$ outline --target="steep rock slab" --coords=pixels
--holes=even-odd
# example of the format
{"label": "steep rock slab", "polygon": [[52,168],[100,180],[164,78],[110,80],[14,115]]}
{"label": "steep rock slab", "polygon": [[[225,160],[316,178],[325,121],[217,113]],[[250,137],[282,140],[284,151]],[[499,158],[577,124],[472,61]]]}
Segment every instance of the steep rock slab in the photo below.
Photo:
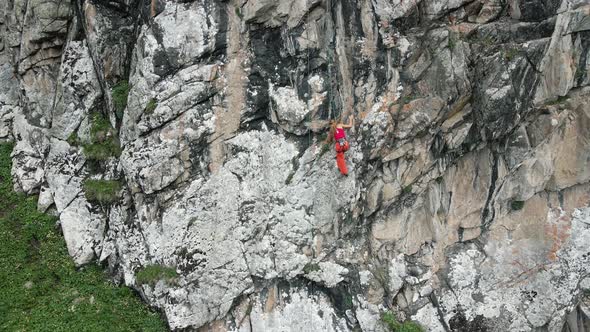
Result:
{"label": "steep rock slab", "polygon": [[[143,207],[138,206],[139,222],[147,247],[149,262],[175,266],[182,274],[178,286],[157,286],[153,289],[144,287],[147,296],[163,307],[173,327],[199,326],[223,317],[229,310],[234,299],[248,290],[252,286],[251,275],[266,279],[282,278],[291,279],[301,274],[313,257],[321,257],[332,245],[321,245],[325,237],[337,237],[338,228],[334,229],[332,223],[340,223],[341,216],[333,212],[349,205],[354,196],[353,188],[341,189],[350,196],[338,197],[329,184],[320,174],[304,178],[305,169],[293,170],[291,161],[298,156],[294,146],[270,131],[251,132],[238,135],[227,142],[232,156],[220,170],[209,178],[197,178],[186,187],[177,203],[161,212],[161,221],[141,218]],[[310,276],[310,278],[333,285],[343,279],[332,280],[332,272]],[[165,293],[177,299],[172,302],[159,302]],[[299,185],[291,187],[285,184],[289,177]],[[307,181],[318,181],[324,182],[319,186],[310,186]],[[160,172],[145,177],[151,179]]]}
{"label": "steep rock slab", "polygon": [[[528,201],[523,210],[498,220],[482,249],[469,244],[462,248],[458,247],[450,257],[448,273],[445,278],[449,284],[449,291],[441,292],[439,299],[445,320],[451,328],[457,328],[462,320],[494,330],[504,330],[525,331],[546,326],[551,330],[559,330],[563,324],[565,315],[576,304],[579,282],[588,276],[588,248],[585,244],[590,238],[588,208],[575,208],[580,199],[588,201],[588,186],[565,191],[566,201],[571,202],[562,208],[555,205],[557,196],[549,194],[541,194]],[[424,313],[419,312],[416,318]],[[441,330],[433,326],[433,330]]]}

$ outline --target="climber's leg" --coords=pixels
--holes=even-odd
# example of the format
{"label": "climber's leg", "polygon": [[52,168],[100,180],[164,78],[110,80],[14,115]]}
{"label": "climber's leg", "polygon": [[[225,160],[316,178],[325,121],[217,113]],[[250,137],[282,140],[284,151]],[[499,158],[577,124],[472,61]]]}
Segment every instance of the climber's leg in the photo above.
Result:
{"label": "climber's leg", "polygon": [[343,152],[338,152],[336,156],[337,162],[338,167],[342,175],[348,176],[348,173],[347,167]]}

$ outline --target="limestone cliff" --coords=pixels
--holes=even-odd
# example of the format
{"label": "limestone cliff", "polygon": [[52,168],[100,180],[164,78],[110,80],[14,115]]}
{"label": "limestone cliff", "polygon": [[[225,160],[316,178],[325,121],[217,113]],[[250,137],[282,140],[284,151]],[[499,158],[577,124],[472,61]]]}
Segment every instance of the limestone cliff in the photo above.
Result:
{"label": "limestone cliff", "polygon": [[[172,330],[227,331],[387,331],[379,316],[387,311],[418,322],[429,331],[590,331],[590,2],[583,0],[5,0],[0,5],[0,140],[15,140],[13,176],[18,191],[39,195],[39,210],[57,213],[69,251],[76,263],[105,262],[115,279],[138,290],[147,302],[163,311]],[[329,121],[356,118],[356,125],[348,133],[352,149],[346,155],[351,174],[343,178],[336,169],[334,148],[326,140]],[[174,276],[139,283],[136,275],[147,268],[175,269]]]}

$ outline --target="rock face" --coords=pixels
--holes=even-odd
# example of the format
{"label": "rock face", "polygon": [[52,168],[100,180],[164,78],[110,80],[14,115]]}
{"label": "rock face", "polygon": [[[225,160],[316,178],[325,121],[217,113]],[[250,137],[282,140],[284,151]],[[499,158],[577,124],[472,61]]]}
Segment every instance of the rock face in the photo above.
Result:
{"label": "rock face", "polygon": [[[13,174],[16,190],[39,195],[39,209],[57,212],[69,252],[78,265],[105,260],[115,279],[139,291],[147,302],[163,311],[172,330],[225,331],[388,331],[380,316],[391,310],[401,319],[413,319],[430,331],[590,331],[590,78],[590,4],[583,0],[474,0],[367,0],[91,1],[4,0],[0,12],[0,141],[15,141]],[[325,140],[331,120],[347,121],[350,116],[357,121],[348,134],[352,149],[346,154],[350,175],[343,178],[336,168],[332,143]],[[117,180],[120,185],[109,201],[93,199],[86,185],[88,180]],[[139,284],[135,276],[148,265],[174,268],[177,277]]]}

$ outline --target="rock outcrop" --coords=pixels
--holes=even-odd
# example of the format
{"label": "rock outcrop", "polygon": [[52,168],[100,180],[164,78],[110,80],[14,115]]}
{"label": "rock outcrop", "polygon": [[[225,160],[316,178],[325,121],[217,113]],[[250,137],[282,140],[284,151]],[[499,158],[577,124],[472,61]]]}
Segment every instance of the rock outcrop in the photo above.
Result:
{"label": "rock outcrop", "polygon": [[[399,319],[413,319],[429,331],[590,331],[590,4],[584,0],[362,0],[94,1],[5,0],[0,9],[0,140],[15,142],[12,173],[17,191],[39,195],[39,209],[58,214],[69,253],[79,266],[94,261],[106,262],[115,279],[136,289],[150,305],[163,311],[172,330],[227,331],[388,331],[380,315],[393,310]],[[351,116],[357,121],[348,134],[352,149],[346,154],[350,175],[342,178],[335,165],[333,146],[326,138],[331,120],[347,121]],[[175,269],[176,277],[139,284],[135,275],[149,265]],[[118,183],[106,198],[89,194],[88,179],[98,183]]]}

